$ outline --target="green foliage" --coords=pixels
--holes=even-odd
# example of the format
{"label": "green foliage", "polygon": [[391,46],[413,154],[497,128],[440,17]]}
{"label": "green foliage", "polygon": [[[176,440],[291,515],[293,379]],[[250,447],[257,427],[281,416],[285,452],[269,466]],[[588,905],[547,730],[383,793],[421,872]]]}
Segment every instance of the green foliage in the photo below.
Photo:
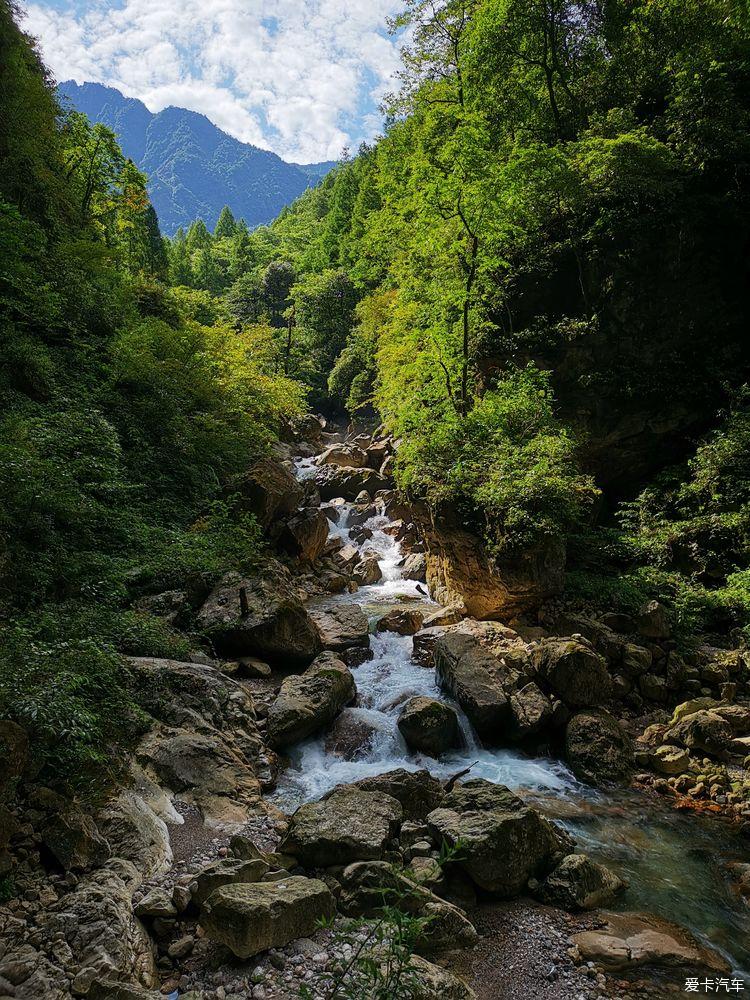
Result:
{"label": "green foliage", "polygon": [[[163,588],[204,589],[230,566],[251,568],[264,548],[258,526],[234,503],[227,484],[267,450],[282,422],[300,411],[305,392],[299,384],[277,374],[279,360],[257,329],[238,333],[223,323],[224,304],[213,295],[226,285],[229,262],[210,253],[214,239],[200,222],[165,248],[146,194],[145,178],[121,153],[112,132],[76,113],[62,115],[32,45],[15,27],[12,8],[3,2],[0,13],[0,507],[0,713],[26,725],[46,781],[98,781],[122,760],[122,746],[137,735],[140,719],[123,653],[185,658],[190,644],[156,617],[134,608],[135,600]],[[224,213],[217,243],[234,248],[248,233]],[[164,283],[169,272],[181,285],[170,290]]]}
{"label": "green foliage", "polygon": [[555,420],[549,390],[549,375],[530,366],[500,381],[478,401],[466,418],[453,414],[437,427],[433,424],[422,431],[418,428],[418,416],[398,459],[398,478],[406,490],[423,497],[436,509],[448,504],[460,507],[472,523],[482,525],[491,548],[499,553],[512,549],[526,549],[563,534],[584,517],[596,494],[592,481],[577,471],[572,440]]}

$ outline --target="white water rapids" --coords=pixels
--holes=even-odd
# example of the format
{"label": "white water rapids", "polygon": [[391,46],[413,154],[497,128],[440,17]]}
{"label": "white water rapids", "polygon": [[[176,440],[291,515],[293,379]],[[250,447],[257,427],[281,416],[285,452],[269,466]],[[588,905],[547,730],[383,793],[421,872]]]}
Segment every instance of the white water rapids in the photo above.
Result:
{"label": "white water rapids", "polygon": [[[581,787],[563,763],[550,759],[530,759],[510,750],[486,749],[477,743],[470,725],[457,704],[438,688],[433,671],[412,662],[412,637],[385,632],[371,634],[372,658],[352,670],[358,693],[356,707],[345,708],[344,713],[375,731],[355,760],[345,760],[326,749],[326,734],[302,742],[290,753],[292,764],[282,777],[275,799],[286,809],[321,796],[337,785],[401,768],[412,771],[427,767],[437,777],[446,778],[473,764],[471,774],[517,789],[540,793],[581,791]],[[373,624],[393,607],[418,608],[427,617],[438,609],[414,581],[403,580],[399,564],[404,556],[399,542],[382,530],[390,522],[380,513],[363,524],[372,532],[372,537],[357,544],[348,523],[354,504],[341,505],[339,522],[330,524],[331,536],[341,536],[343,543],[377,556],[383,579],[378,583],[325,600],[327,606],[338,603],[359,605]],[[450,703],[458,713],[465,746],[434,759],[409,750],[398,729],[397,720],[404,702],[418,694],[438,698]],[[299,479],[313,478],[317,469],[314,459],[304,458],[296,464]]]}
{"label": "white water rapids", "polygon": [[[720,823],[694,815],[680,814],[638,792],[623,789],[604,792],[580,784],[561,760],[546,757],[530,758],[515,750],[481,747],[462,711],[436,684],[434,671],[412,662],[412,637],[372,632],[370,641],[373,658],[352,669],[358,692],[356,704],[341,714],[374,730],[350,761],[326,748],[327,733],[302,742],[291,751],[289,765],[281,775],[273,800],[288,812],[305,802],[318,799],[335,786],[400,768],[412,771],[424,768],[444,779],[473,764],[471,775],[506,785],[572,831],[580,848],[624,877],[630,885],[616,908],[652,911],[686,926],[726,956],[738,974],[750,970],[750,909],[738,900],[727,881],[724,868],[726,861],[745,860],[736,838]],[[379,583],[324,600],[323,604],[358,604],[373,624],[392,607],[418,608],[427,617],[438,608],[413,581],[403,580],[399,564],[403,555],[400,544],[382,529],[389,523],[382,513],[365,522],[373,536],[358,545],[348,524],[354,504],[343,504],[338,523],[330,525],[331,536],[341,536],[343,542],[376,554],[383,576]],[[397,728],[397,718],[405,701],[416,695],[436,696],[453,705],[459,715],[465,746],[435,759],[410,751]],[[295,463],[300,480],[314,477],[318,469],[315,458],[304,458]]]}

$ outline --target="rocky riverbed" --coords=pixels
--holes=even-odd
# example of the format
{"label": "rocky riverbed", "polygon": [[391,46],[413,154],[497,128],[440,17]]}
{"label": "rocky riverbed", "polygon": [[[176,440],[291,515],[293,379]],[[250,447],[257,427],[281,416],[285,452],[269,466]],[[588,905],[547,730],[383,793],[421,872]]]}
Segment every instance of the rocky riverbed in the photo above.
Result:
{"label": "rocky riverbed", "polygon": [[[188,663],[139,657],[128,661],[149,726],[132,751],[128,779],[94,807],[35,783],[23,730],[1,722],[0,829],[5,902],[0,907],[0,998],[249,998],[380,996],[515,998],[659,997],[682,991],[687,975],[742,979],[750,966],[750,801],[750,671],[743,650],[705,648],[681,654],[658,602],[643,608],[639,617],[593,616],[548,597],[554,571],[541,565],[492,568],[477,541],[451,526],[434,525],[392,489],[393,442],[384,436],[327,434],[317,419],[308,417],[276,455],[257,464],[236,488],[265,531],[274,553],[253,576],[230,572],[212,588],[192,587],[145,598],[142,608],[190,634],[195,646]],[[404,954],[393,910],[406,915],[410,946]]]}

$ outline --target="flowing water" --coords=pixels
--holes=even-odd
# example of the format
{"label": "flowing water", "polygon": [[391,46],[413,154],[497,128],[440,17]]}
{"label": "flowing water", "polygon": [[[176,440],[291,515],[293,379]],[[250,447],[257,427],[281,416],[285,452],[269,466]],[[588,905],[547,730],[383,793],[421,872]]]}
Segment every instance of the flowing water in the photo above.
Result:
{"label": "flowing water", "polygon": [[[451,700],[437,687],[433,671],[415,664],[411,659],[412,639],[391,633],[371,634],[372,659],[353,669],[358,695],[356,707],[344,709],[345,716],[371,734],[353,760],[345,759],[326,748],[326,734],[295,746],[275,794],[276,803],[288,810],[318,798],[337,785],[399,768],[410,770],[425,768],[443,779],[472,764],[471,775],[507,785],[574,834],[580,849],[619,873],[630,885],[617,907],[624,910],[653,912],[688,926],[701,938],[723,952],[737,973],[750,979],[750,908],[736,897],[723,869],[729,861],[750,861],[750,852],[722,820],[671,811],[667,805],[635,791],[599,792],[580,783],[560,760],[542,757],[532,758],[514,750],[483,748],[477,741],[468,722],[456,703],[466,745],[435,760],[408,749],[396,725],[402,703],[417,694]],[[418,607],[427,616],[438,608],[415,582],[402,579],[399,565],[402,555],[399,543],[383,530],[389,520],[381,513],[365,523],[373,536],[357,547],[377,554],[383,577],[379,583],[361,588],[355,593],[326,598],[325,605],[358,603],[373,623],[393,607]],[[331,524],[331,533],[356,546],[347,523],[354,505],[343,505],[338,524]],[[300,459],[296,467],[300,479],[313,477],[317,469],[314,459]]]}

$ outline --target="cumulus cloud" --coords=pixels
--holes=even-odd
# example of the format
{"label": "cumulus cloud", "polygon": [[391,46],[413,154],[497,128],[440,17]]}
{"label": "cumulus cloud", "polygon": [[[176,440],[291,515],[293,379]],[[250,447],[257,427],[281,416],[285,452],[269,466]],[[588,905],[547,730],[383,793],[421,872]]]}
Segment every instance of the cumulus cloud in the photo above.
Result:
{"label": "cumulus cloud", "polygon": [[386,34],[386,18],[401,8],[400,0],[118,0],[68,0],[70,6],[51,6],[52,0],[28,3],[24,28],[38,38],[44,57],[58,80],[94,81],[114,86],[157,111],[173,103],[205,114],[221,128],[244,141],[270,149],[291,160],[306,161],[336,158],[344,146],[356,147],[362,139],[370,139],[380,125],[376,106],[389,87],[399,63],[398,42]]}

